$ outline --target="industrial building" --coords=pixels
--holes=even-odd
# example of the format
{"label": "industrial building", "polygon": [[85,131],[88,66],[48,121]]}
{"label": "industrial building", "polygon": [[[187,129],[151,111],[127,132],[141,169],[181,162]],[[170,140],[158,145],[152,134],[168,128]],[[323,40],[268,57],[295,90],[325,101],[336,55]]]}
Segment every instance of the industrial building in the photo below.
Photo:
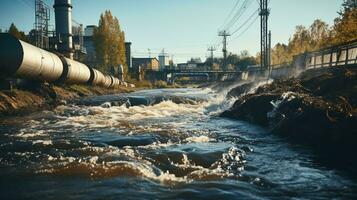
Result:
{"label": "industrial building", "polygon": [[159,60],[156,58],[132,58],[132,63],[133,69],[134,71],[140,69],[138,68],[148,71],[159,71]]}

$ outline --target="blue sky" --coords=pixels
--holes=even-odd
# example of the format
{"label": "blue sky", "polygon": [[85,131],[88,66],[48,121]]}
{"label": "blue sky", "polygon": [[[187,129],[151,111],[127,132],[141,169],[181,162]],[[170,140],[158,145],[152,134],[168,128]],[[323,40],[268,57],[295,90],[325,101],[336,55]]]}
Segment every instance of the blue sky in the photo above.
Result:
{"label": "blue sky", "polygon": [[[208,54],[207,47],[221,43],[221,39],[217,36],[237,0],[73,0],[73,19],[85,25],[97,24],[100,14],[109,8],[114,16],[119,18],[122,28],[126,33],[126,40],[133,42],[133,54],[137,57],[148,57],[148,49],[151,49],[152,56],[156,56],[163,49],[178,62],[183,62],[192,57],[200,57],[204,60]],[[303,25],[308,26],[317,18],[321,19],[328,23],[333,25],[333,20],[338,16],[337,12],[342,4],[342,0],[271,0],[269,5],[271,12],[269,23],[272,34],[272,44],[279,42],[287,43],[288,39],[293,33],[296,25]],[[0,15],[0,28],[3,30],[8,28],[11,22],[15,22],[18,28],[27,32],[34,26],[34,0],[1,0]],[[228,39],[228,51],[238,53],[246,48],[254,56],[259,50],[260,28],[258,19],[247,31],[242,34],[244,27],[234,35]],[[250,4],[235,25],[231,28],[231,32],[240,26],[259,6],[256,0],[249,0]],[[221,50],[222,46],[218,46],[214,56],[222,56]],[[43,0],[50,5],[53,5],[53,0]],[[240,5],[245,0],[240,0]],[[238,35],[242,36],[235,39]]]}

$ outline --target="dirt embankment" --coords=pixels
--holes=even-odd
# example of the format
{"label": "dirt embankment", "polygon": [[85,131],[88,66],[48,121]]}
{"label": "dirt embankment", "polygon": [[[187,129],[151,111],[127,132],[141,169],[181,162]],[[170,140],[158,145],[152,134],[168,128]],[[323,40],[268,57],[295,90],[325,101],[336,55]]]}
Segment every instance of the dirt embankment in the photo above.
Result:
{"label": "dirt embankment", "polygon": [[75,85],[69,86],[55,86],[44,84],[38,87],[30,89],[14,89],[11,91],[0,91],[0,116],[15,115],[31,112],[42,109],[46,108],[50,108],[55,106],[77,98],[90,96],[112,94],[131,92],[138,89],[130,88],[120,87],[113,89],[109,89],[100,87],[84,86]]}
{"label": "dirt embankment", "polygon": [[[299,77],[290,79],[273,81],[275,82],[259,87],[254,94],[250,94],[242,95],[250,85],[246,84],[232,90],[228,95],[233,96],[240,97],[234,104],[231,109],[224,112],[222,116],[243,120],[262,125],[269,128],[272,132],[277,133],[304,144],[308,144],[321,150],[332,152],[357,152],[357,67],[351,67],[349,68],[328,68],[314,69],[303,72]],[[357,159],[353,159],[356,164]]]}

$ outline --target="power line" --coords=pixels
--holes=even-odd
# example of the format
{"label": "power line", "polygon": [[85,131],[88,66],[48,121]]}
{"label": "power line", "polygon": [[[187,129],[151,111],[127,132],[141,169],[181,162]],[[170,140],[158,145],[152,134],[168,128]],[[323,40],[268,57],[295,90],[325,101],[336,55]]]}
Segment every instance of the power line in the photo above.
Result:
{"label": "power line", "polygon": [[248,17],[248,18],[244,23],[231,33],[231,35],[234,35],[236,33],[246,25],[254,16],[255,15],[257,15],[259,11],[259,9],[258,9],[253,13],[252,14],[252,15]]}
{"label": "power line", "polygon": [[249,30],[249,29],[256,21],[257,23],[257,19],[259,18],[259,16],[255,16],[257,17],[252,21],[252,23],[248,25],[246,29],[245,29],[236,37],[229,41],[230,42],[235,40],[239,38],[248,30]]}
{"label": "power line", "polygon": [[235,14],[229,22],[229,24],[228,22],[224,28],[226,30],[230,29],[234,24],[240,17],[241,14],[242,16],[244,8],[248,1],[249,0],[245,0],[240,7],[236,12]]}
{"label": "power line", "polygon": [[239,21],[239,20],[244,13],[248,6],[249,7],[251,3],[251,1],[247,0],[245,0],[241,6],[239,10],[237,10],[236,14],[234,16],[231,20],[227,25],[226,27],[225,25],[225,30],[228,30],[234,26],[237,21]]}
{"label": "power line", "polygon": [[223,29],[223,28],[226,24],[228,20],[231,16],[236,8],[238,7],[240,0],[237,0],[235,4],[232,8],[229,14],[224,21],[223,26],[222,24],[221,29]]}

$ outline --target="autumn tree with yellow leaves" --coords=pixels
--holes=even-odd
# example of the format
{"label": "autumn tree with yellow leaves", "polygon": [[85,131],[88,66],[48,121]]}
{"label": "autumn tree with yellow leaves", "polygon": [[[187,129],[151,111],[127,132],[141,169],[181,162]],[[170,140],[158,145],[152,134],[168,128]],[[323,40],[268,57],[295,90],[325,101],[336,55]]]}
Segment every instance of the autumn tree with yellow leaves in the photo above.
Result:
{"label": "autumn tree with yellow leaves", "polygon": [[310,27],[300,26],[302,25],[297,26],[295,32],[291,38],[290,37],[289,42],[287,45],[279,43],[274,47],[272,48],[271,52],[272,64],[275,65],[283,63],[292,61],[295,56],[306,52],[313,51],[335,45],[352,41],[357,39],[357,0],[345,0],[342,6],[342,10],[339,17],[335,19],[334,25],[330,27],[328,24],[319,19],[315,20]]}
{"label": "autumn tree with yellow leaves", "polygon": [[126,75],[127,69],[125,50],[125,33],[121,29],[119,24],[119,20],[115,17],[113,17],[112,13],[108,10],[101,14],[98,27],[95,28],[93,38],[96,51],[96,57],[99,65],[97,68],[109,73],[116,75],[119,65],[122,65],[124,69],[124,76]]}

